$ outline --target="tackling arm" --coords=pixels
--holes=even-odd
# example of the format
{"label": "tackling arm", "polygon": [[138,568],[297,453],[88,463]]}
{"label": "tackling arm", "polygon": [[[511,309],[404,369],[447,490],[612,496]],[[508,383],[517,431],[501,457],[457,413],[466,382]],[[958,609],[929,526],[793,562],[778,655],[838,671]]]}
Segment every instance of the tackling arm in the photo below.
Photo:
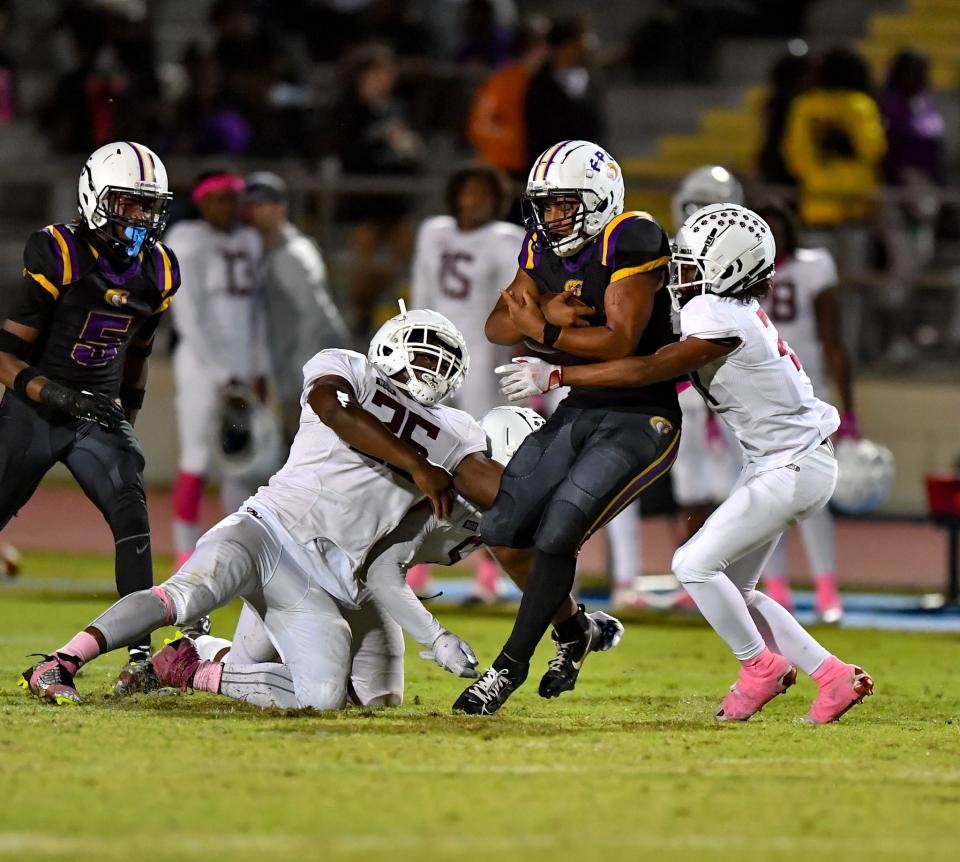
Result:
{"label": "tackling arm", "polygon": [[410,474],[416,484],[430,501],[437,517],[446,517],[451,509],[454,496],[452,476],[444,470],[432,464],[408,444],[392,434],[382,422],[361,407],[350,384],[342,377],[330,375],[321,377],[315,382],[308,397],[308,403],[322,422],[333,430],[347,445]]}
{"label": "tackling arm", "polygon": [[525,296],[531,304],[536,305],[540,297],[540,292],[535,282],[525,271],[518,269],[513,281],[502,293],[486,322],[484,330],[487,338],[491,343],[506,346],[511,346],[521,343],[526,335],[513,320],[508,305],[504,298],[504,293],[517,300]]}

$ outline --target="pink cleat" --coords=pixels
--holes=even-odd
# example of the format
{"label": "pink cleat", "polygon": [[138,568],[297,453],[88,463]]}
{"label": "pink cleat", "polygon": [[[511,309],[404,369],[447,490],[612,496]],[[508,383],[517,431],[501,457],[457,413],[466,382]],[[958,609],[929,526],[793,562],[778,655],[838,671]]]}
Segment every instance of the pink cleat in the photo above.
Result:
{"label": "pink cleat", "polygon": [[175,639],[153,655],[150,661],[157,679],[161,685],[175,687],[186,690],[192,682],[194,675],[201,663],[200,657],[192,641],[184,637]]}
{"label": "pink cleat", "polygon": [[775,601],[791,613],[794,613],[794,602],[788,581],[784,578],[764,578],[763,590],[767,596]]}
{"label": "pink cleat", "polygon": [[751,665],[742,665],[738,679],[724,698],[715,718],[724,721],[746,721],[776,696],[783,693],[796,682],[797,670],[785,657],[765,650]]}
{"label": "pink cleat", "polygon": [[57,655],[43,655],[42,660],[26,670],[21,674],[18,684],[42,700],[59,705],[80,705],[81,698],[73,682],[73,671],[77,667],[63,660]]}
{"label": "pink cleat", "polygon": [[829,656],[813,676],[819,687],[818,693],[805,719],[809,723],[826,724],[837,720],[855,705],[862,703],[864,698],[873,694],[874,683],[870,675],[861,668],[841,661],[835,657]]}

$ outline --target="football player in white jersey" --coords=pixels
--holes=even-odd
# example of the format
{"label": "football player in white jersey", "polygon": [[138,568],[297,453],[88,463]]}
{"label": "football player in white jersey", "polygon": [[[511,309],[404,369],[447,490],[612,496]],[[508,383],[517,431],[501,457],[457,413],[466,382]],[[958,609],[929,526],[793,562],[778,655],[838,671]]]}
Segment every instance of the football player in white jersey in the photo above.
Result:
{"label": "football player in white jersey", "polygon": [[[448,180],[445,197],[449,214],[426,218],[419,228],[412,267],[411,296],[413,307],[434,309],[452,321],[464,335],[474,371],[456,394],[453,404],[475,415],[482,415],[502,401],[493,369],[510,358],[510,349],[489,343],[484,334],[482,323],[500,290],[512,280],[524,234],[522,227],[498,219],[505,206],[505,183],[499,173],[488,165],[469,165],[454,172]],[[494,602],[501,591],[499,566],[485,553],[478,566],[472,590],[474,600]],[[422,565],[409,571],[408,582],[420,593],[429,592],[429,567]]]}
{"label": "football player in white jersey", "polygon": [[[699,530],[717,503],[725,498],[736,479],[740,465],[738,455],[731,444],[730,435],[726,433],[708,407],[705,400],[688,380],[678,385],[680,405],[683,413],[683,428],[676,461],[670,475],[675,499],[681,508],[685,535],[689,539]],[[674,230],[678,230],[686,219],[704,206],[725,202],[738,205],[744,205],[744,190],[736,177],[721,165],[706,165],[693,170],[682,180],[672,198],[671,207]]]}
{"label": "football player in white jersey", "polygon": [[[176,406],[180,447],[179,469],[173,490],[174,540],[177,568],[192,553],[199,535],[199,510],[204,482],[211,465],[216,428],[228,384],[242,384],[265,398],[268,357],[262,301],[255,288],[255,268],[261,252],[261,241],[255,229],[239,224],[241,177],[220,170],[199,175],[191,193],[201,217],[178,222],[167,232],[166,241],[174,240],[182,254],[180,258],[183,289],[179,293],[173,320],[179,339],[173,359],[176,388]],[[223,476],[220,496],[224,512],[232,512],[253,489]]]}
{"label": "football player in white jersey", "polygon": [[[854,407],[849,357],[841,337],[839,301],[837,297],[837,270],[830,252],[825,249],[798,248],[798,231],[792,211],[783,204],[771,202],[757,210],[770,226],[777,245],[776,271],[770,293],[760,302],[771,321],[799,357],[816,393],[826,395],[828,375],[833,384],[841,407],[841,421],[836,438],[860,438]],[[798,525],[815,587],[815,610],[821,621],[838,623],[843,615],[842,601],[837,588],[835,524],[829,508],[825,507]],[[763,574],[764,590],[787,609],[793,610],[793,601],[788,581],[787,558],[787,537],[786,533],[768,562]]]}
{"label": "football player in white jersey", "polygon": [[[562,383],[577,386],[638,386],[688,373],[740,443],[745,466],[734,489],[700,529],[674,556],[673,569],[700,611],[741,662],[740,674],[716,713],[721,720],[746,720],[795,682],[798,668],[818,683],[818,693],[806,717],[816,724],[835,720],[873,691],[873,680],[861,668],[840,661],[813,639],[784,607],[755,589],[763,566],[788,525],[812,515],[828,502],[836,484],[837,466],[829,438],[841,424],[836,409],[817,398],[797,356],[779,334],[756,299],[768,291],[777,249],[770,228],[758,215],[742,207],[719,203],[702,209],[686,219],[676,237],[672,259],[674,277],[671,292],[680,315],[681,339],[648,356],[563,368],[527,358],[516,361],[502,381],[504,394],[517,399]],[[516,314],[539,316],[539,308],[527,300],[508,299]]]}
{"label": "football player in white jersey", "polygon": [[[236,512],[206,533],[185,565],[161,586],[132,594],[113,606],[54,653],[23,673],[21,685],[48,702],[74,704],[81,702],[72,677],[84,663],[161,626],[191,621],[239,596],[257,610],[283,663],[225,664],[202,661],[188,638],[176,641],[153,656],[151,667],[160,683],[216,692],[263,705],[333,709],[345,705],[349,683],[366,703],[393,703],[388,674],[351,676],[355,660],[365,645],[394,667],[403,650],[378,606],[361,607],[361,587],[355,575],[370,549],[399,524],[410,508],[426,497],[438,519],[450,516],[455,498],[454,483],[476,504],[487,508],[496,495],[502,469],[484,455],[488,439],[478,423],[466,414],[438,403],[461,384],[469,363],[461,334],[441,315],[424,310],[402,313],[384,325],[371,342],[368,358],[348,350],[324,350],[305,365],[301,425],[285,466]],[[477,661],[459,639],[444,632],[430,646],[438,662],[469,677]]]}

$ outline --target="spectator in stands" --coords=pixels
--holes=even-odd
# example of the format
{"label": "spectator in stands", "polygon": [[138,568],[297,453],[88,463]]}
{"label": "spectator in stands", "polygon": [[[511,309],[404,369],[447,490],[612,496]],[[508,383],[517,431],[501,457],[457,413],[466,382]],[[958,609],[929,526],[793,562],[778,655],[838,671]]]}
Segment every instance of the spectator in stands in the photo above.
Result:
{"label": "spectator in stands", "polygon": [[530,82],[525,102],[525,121],[527,133],[527,151],[533,158],[559,140],[570,139],[603,140],[605,131],[602,97],[590,67],[592,47],[597,39],[580,17],[555,21],[548,38],[549,59]]}
{"label": "spectator in stands", "polygon": [[257,266],[257,288],[264,300],[267,318],[267,340],[271,363],[271,379],[280,404],[285,442],[289,447],[299,425],[303,365],[320,349],[350,347],[349,331],[329,291],[325,262],[315,242],[291,223],[288,217],[288,188],[282,177],[270,172],[256,172],[246,178],[243,196],[248,220],[263,240],[263,252]]}
{"label": "spectator in stands", "polygon": [[783,150],[787,168],[797,179],[800,189],[800,214],[805,225],[814,228],[832,228],[847,220],[862,221],[874,214],[875,206],[867,197],[878,191],[881,164],[886,148],[885,137],[877,104],[870,94],[869,72],[863,59],[850,48],[834,48],[823,57],[814,86],[794,100],[789,112]]}
{"label": "spectator in stands", "polygon": [[481,159],[517,180],[523,179],[534,155],[528,151],[525,121],[525,99],[530,82],[547,58],[547,35],[550,25],[544,18],[532,18],[521,26],[517,34],[515,45],[516,59],[487,78],[476,94],[468,120],[468,136]]}
{"label": "spectator in stands", "polygon": [[[336,122],[336,150],[342,171],[347,175],[408,176],[418,173],[422,148],[420,139],[407,122],[403,105],[393,96],[397,72],[393,53],[384,45],[367,45],[357,49],[347,60],[344,91],[333,112]],[[337,209],[337,218],[349,227],[352,252],[351,300],[355,326],[359,332],[369,328],[373,308],[381,294],[389,289],[393,280],[405,269],[412,250],[413,228],[409,218],[413,203],[406,194],[375,192],[350,195],[342,199]],[[386,247],[391,259],[384,264],[377,252]]]}
{"label": "spectator in stands", "polygon": [[764,106],[764,139],[759,153],[758,166],[761,176],[765,182],[780,185],[796,185],[796,179],[787,166],[782,152],[782,148],[788,115],[794,99],[809,87],[814,71],[814,65],[808,54],[798,56],[787,54],[776,62],[770,74],[770,91]]}
{"label": "spectator in stands", "polygon": [[883,208],[881,221],[887,257],[886,289],[881,322],[885,330],[881,336],[888,359],[905,362],[915,355],[910,339],[914,318],[910,296],[927,264],[932,260],[934,251],[934,226],[939,211],[938,200],[932,190],[945,182],[943,153],[945,122],[930,89],[928,60],[915,51],[904,51],[896,56],[889,67],[885,87],[879,101],[887,136],[888,148],[883,164],[884,179],[889,187],[909,193],[909,200],[887,202]]}
{"label": "spectator in stands", "polygon": [[461,34],[455,55],[456,61],[461,64],[473,64],[488,68],[496,68],[507,62],[510,57],[512,34],[509,28],[499,23],[494,0],[468,0],[462,11],[460,25]]}

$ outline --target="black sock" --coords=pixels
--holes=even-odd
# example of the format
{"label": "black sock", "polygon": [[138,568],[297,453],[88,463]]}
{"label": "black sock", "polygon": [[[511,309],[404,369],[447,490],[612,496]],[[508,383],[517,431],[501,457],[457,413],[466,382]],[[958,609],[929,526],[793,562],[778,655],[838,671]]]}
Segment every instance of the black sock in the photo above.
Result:
{"label": "black sock", "polygon": [[589,621],[583,604],[578,604],[576,613],[567,619],[558,624],[554,627],[558,638],[562,642],[567,642],[576,640],[585,634],[589,629]]}
{"label": "black sock", "polygon": [[518,663],[529,663],[538,644],[550,626],[552,618],[561,604],[567,599],[573,586],[576,566],[576,557],[550,554],[538,550],[535,554],[533,571],[526,585],[513,629],[502,652]]}

